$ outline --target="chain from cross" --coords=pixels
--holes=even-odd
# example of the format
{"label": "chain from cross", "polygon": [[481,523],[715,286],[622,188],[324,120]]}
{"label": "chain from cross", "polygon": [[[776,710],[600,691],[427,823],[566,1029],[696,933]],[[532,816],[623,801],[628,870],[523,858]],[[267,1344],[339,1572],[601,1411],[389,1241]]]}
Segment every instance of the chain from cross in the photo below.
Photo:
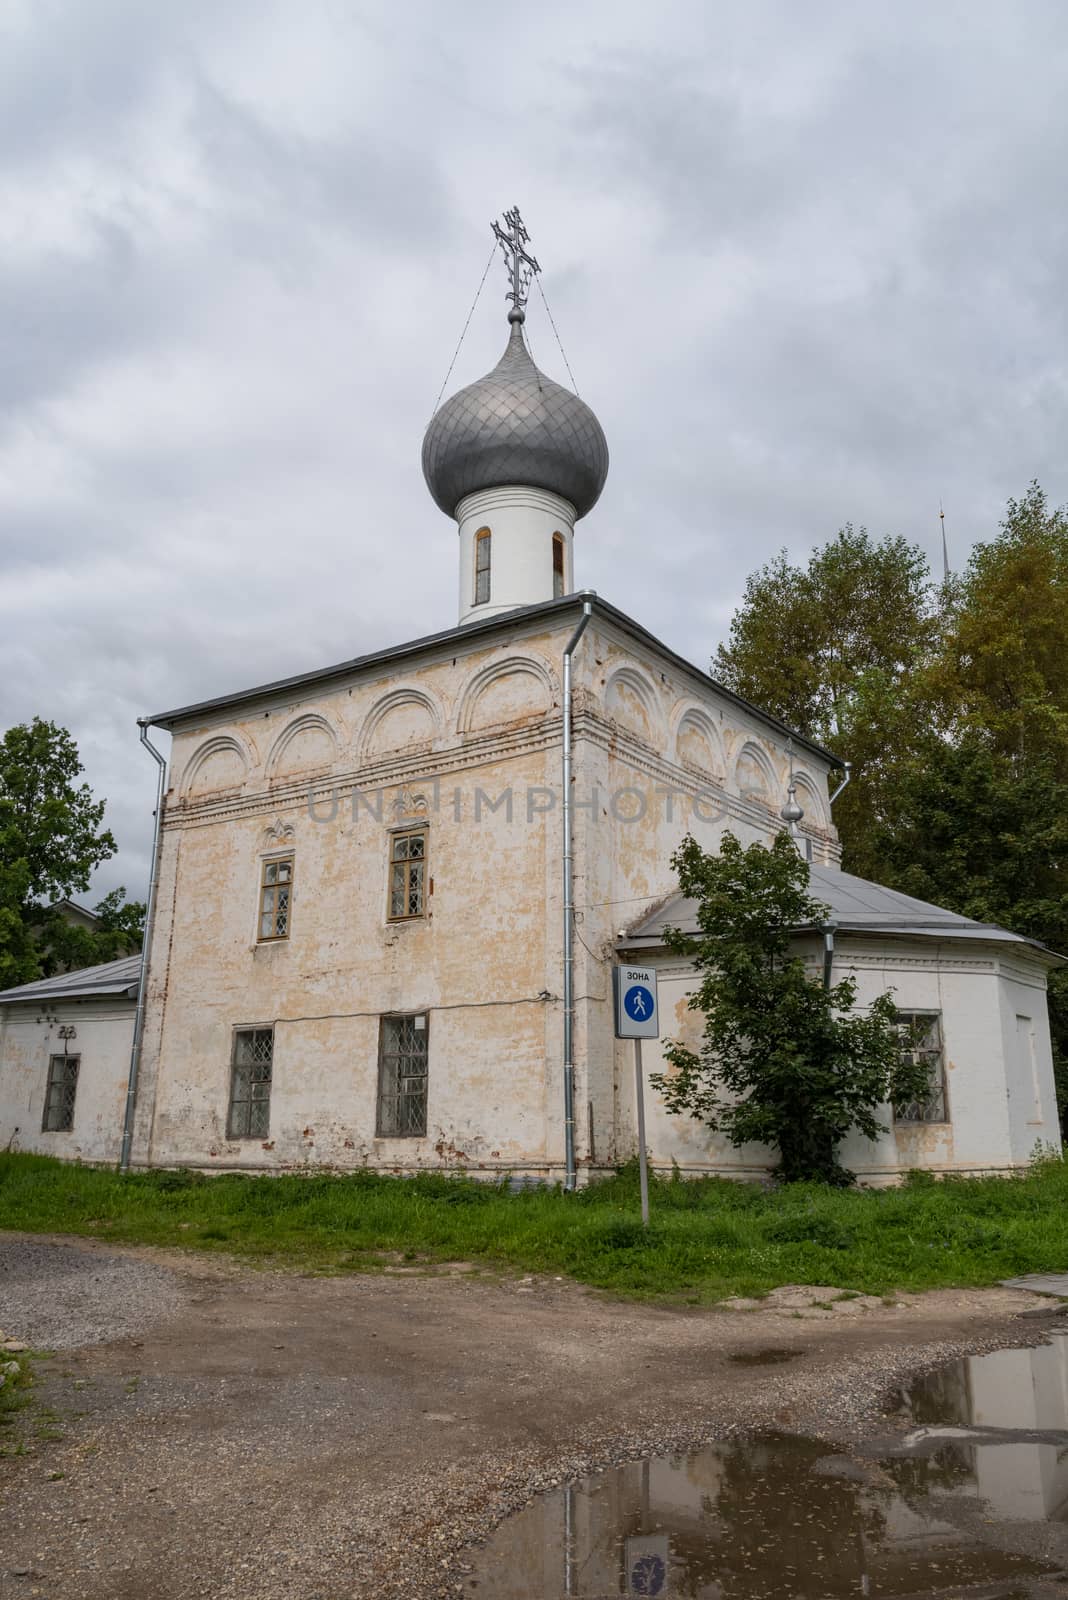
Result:
{"label": "chain from cross", "polygon": [[537,260],[524,247],[529,244],[529,235],[523,223],[518,207],[514,207],[504,213],[505,228],[496,220],[491,224],[494,234],[501,247],[511,278],[511,287],[504,298],[511,300],[515,311],[523,312],[533,275],[541,270]]}

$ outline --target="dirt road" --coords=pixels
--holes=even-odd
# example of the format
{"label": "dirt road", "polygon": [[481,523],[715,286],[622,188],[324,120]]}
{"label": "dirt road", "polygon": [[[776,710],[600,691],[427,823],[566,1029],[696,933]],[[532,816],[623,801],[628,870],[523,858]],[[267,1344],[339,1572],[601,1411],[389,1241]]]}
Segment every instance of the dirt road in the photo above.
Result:
{"label": "dirt road", "polygon": [[[1016,1320],[1044,1303],[1019,1291],[940,1292],[893,1307],[841,1302],[829,1310],[683,1311],[608,1302],[563,1280],[492,1277],[467,1267],[330,1278],[253,1271],[205,1256],[123,1250],[0,1234],[0,1327],[26,1341],[68,1346],[40,1365],[34,1405],[21,1422],[33,1453],[0,1461],[0,1596],[111,1600],[249,1597],[456,1596],[471,1544],[540,1487],[634,1454],[683,1450],[749,1428],[773,1426],[844,1438],[854,1435],[891,1384],[934,1360],[1023,1338],[1041,1324]],[[800,1349],[800,1358],[778,1367],[744,1366],[729,1358],[771,1346]]]}

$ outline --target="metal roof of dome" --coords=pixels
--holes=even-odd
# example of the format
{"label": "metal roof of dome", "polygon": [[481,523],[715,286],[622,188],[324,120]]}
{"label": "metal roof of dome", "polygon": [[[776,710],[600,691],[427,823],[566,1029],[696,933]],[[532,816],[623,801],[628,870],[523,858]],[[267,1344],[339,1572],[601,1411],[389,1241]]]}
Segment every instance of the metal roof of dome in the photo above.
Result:
{"label": "metal roof of dome", "polygon": [[577,395],[542,375],[531,358],[522,334],[523,311],[514,309],[509,313],[512,327],[508,345],[498,365],[484,377],[456,393],[442,405],[429,424],[423,442],[422,467],[430,493],[440,509],[450,516],[464,496],[485,489],[508,485],[535,487],[560,495],[574,506],[578,519],[592,509],[604,487],[609,461],[607,441],[594,412]]}

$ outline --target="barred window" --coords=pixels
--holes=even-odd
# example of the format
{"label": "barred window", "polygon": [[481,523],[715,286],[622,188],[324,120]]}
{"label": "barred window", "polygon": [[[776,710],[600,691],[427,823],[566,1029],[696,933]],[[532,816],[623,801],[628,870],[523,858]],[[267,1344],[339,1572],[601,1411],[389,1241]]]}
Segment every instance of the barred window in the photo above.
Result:
{"label": "barred window", "polygon": [[894,1123],[945,1123],[948,1119],[940,1013],[898,1013],[898,1025],[904,1053],[910,1060],[925,1063],[928,1074],[929,1091],[924,1097],[894,1108]]}
{"label": "barred window", "polygon": [[75,1104],[80,1057],[63,1054],[50,1056],[49,1069],[42,1126],[42,1131],[69,1131],[73,1129]]}
{"label": "barred window", "polygon": [[273,1028],[252,1028],[236,1030],[233,1037],[231,1084],[228,1123],[228,1139],[261,1138],[268,1134],[273,1060]]}
{"label": "barred window", "polygon": [[271,859],[263,863],[261,880],[259,940],[266,941],[287,938],[289,934],[294,862],[292,857],[281,859]]}
{"label": "barred window", "polygon": [[491,530],[487,527],[483,527],[475,534],[475,558],[474,569],[475,573],[474,604],[487,603],[490,599],[491,571]]}
{"label": "barred window", "polygon": [[390,855],[389,920],[403,920],[423,916],[425,908],[427,841],[427,830],[411,830],[391,835]]}
{"label": "barred window", "polygon": [[553,566],[553,598],[561,598],[565,592],[565,559],[564,540],[561,534],[554,532],[552,542]]}
{"label": "barred window", "polygon": [[380,1025],[379,1084],[376,1132],[379,1137],[421,1136],[426,1134],[428,1063],[428,1015],[382,1017]]}

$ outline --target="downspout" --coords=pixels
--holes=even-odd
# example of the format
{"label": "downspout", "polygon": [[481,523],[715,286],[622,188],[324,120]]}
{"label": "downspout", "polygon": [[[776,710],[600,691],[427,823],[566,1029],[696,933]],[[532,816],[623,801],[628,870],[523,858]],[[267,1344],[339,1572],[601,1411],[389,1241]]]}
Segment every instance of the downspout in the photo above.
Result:
{"label": "downspout", "polygon": [[145,721],[139,720],[140,741],[158,763],[158,774],[150,885],[146,905],[145,928],[131,1051],[119,1168],[121,1173],[129,1170],[144,1023],[150,957],[155,907],[159,877],[160,844],[166,768],[166,760],[147,738]]}
{"label": "downspout", "polygon": [[850,782],[852,762],[843,762],[842,766],[845,774],[842,780],[833,793],[829,798],[828,805],[832,806]]}
{"label": "downspout", "polygon": [[574,858],[573,853],[571,787],[572,781],[572,656],[592,616],[592,601],[586,598],[583,605],[583,614],[563,653],[562,756],[563,899],[563,985],[564,1031],[563,1052],[565,1159],[565,1190],[573,1191],[576,1185],[574,1106],[574,1001],[573,988]]}

